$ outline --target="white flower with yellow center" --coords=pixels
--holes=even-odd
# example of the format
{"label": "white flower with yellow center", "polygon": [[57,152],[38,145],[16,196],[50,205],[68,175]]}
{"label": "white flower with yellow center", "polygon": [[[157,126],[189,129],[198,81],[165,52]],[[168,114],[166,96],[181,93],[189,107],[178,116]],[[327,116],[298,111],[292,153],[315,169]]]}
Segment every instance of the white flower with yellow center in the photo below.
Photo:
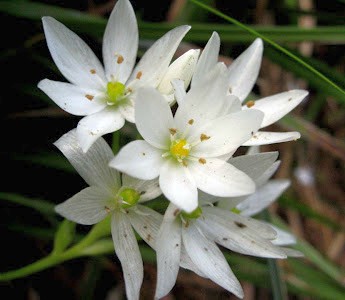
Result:
{"label": "white flower with yellow center", "polygon": [[122,265],[128,299],[138,300],[143,279],[143,264],[137,241],[133,228],[151,246],[161,223],[162,217],[159,213],[140,204],[161,195],[157,180],[144,181],[133,178],[123,174],[122,179],[118,172],[108,166],[109,160],[113,158],[112,150],[103,138],[99,138],[90,148],[87,154],[83,152],[78,142],[75,129],[62,136],[55,144],[89,185],[89,187],[85,188],[61,204],[55,207],[56,212],[66,218],[79,224],[90,225],[96,224],[111,214],[111,231],[116,253]]}
{"label": "white flower with yellow center", "polygon": [[104,67],[89,46],[73,32],[52,17],[42,17],[45,35],[50,52],[55,63],[62,74],[70,83],[54,81],[46,79],[39,82],[38,87],[44,92],[58,105],[64,110],[74,115],[85,117],[80,120],[77,127],[77,137],[85,153],[96,139],[103,135],[118,130],[124,125],[125,121],[134,122],[134,104],[136,92],[139,87],[148,86],[156,88],[166,95],[169,102],[173,101],[173,89],[170,83],[171,79],[177,78],[183,80],[186,88],[189,83],[200,50],[190,50],[169,65],[178,46],[184,36],[191,27],[187,25],[180,26],[170,31],[158,40],[148,49],[134,69],[137,57],[138,41],[138,28],[134,10],[128,0],[118,0],[108,20],[103,39],[103,57]]}
{"label": "white flower with yellow center", "polygon": [[254,133],[258,130],[263,118],[262,112],[254,110],[242,111],[214,118],[229,102],[225,93],[226,85],[226,79],[221,72],[213,72],[209,85],[190,89],[181,102],[174,116],[167,102],[155,89],[143,88],[138,95],[135,105],[136,113],[136,125],[140,134],[145,139],[131,142],[123,147],[111,162],[110,166],[137,178],[149,180],[159,177],[159,185],[164,195],[177,206],[187,212],[195,210],[198,205],[198,189],[210,194],[218,196],[237,196],[250,194],[256,189],[252,180],[244,173],[222,159],[222,156],[233,152]]}
{"label": "white flower with yellow center", "polygon": [[[249,47],[230,64],[226,71],[228,79],[228,87],[227,94],[236,96],[239,99],[231,98],[233,103],[231,111],[250,109],[256,109],[264,112],[264,117],[260,129],[269,126],[277,121],[287,114],[303,101],[308,94],[308,91],[299,89],[291,90],[256,100],[258,101],[248,100],[244,105],[240,105],[247,99],[257,79],[260,69],[263,52],[263,41],[258,37]],[[202,52],[199,59],[192,79],[191,86],[202,84],[207,84],[205,80],[205,75],[208,74],[217,63],[220,46],[220,39],[218,34],[214,32]],[[257,131],[243,146],[248,146],[263,145],[290,141],[300,138],[300,132],[279,132]]]}
{"label": "white flower with yellow center", "polygon": [[[237,209],[236,200],[231,202],[231,198],[223,200],[224,203],[235,203],[233,211],[213,206],[220,198],[201,192],[199,196],[199,206],[191,213],[182,212],[171,203],[165,213],[163,221],[156,238],[157,268],[157,281],[155,298],[159,299],[168,294],[175,284],[178,272],[180,266],[191,270],[204,277],[208,278],[240,298],[244,297],[243,292],[240,284],[233,273],[217,244],[232,251],[251,256],[283,259],[289,256],[302,256],[299,251],[279,246],[291,245],[295,242],[294,236],[266,222],[250,218],[249,207],[241,212]],[[275,162],[278,155],[277,151],[264,153],[239,156],[228,161],[244,172],[257,179],[255,183],[259,184],[272,174],[280,162]],[[272,191],[266,194],[270,200],[272,193],[279,194],[287,185],[287,181],[280,181],[275,186],[279,192]],[[181,263],[182,258],[187,263],[189,258],[192,264]],[[252,206],[261,205],[251,201]]]}

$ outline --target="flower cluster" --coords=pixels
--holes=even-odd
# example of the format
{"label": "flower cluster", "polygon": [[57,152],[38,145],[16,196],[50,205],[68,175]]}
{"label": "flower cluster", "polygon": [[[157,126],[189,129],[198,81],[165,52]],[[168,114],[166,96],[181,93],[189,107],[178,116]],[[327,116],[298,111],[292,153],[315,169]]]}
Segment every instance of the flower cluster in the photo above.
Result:
{"label": "flower cluster", "polygon": [[[180,266],[215,282],[238,297],[243,298],[243,291],[218,245],[239,253],[253,256],[282,259],[288,256],[300,256],[298,251],[285,247],[296,242],[292,235],[268,223],[252,218],[280,196],[289,185],[289,181],[271,179],[279,165],[277,152],[260,153],[257,146],[294,140],[300,137],[299,132],[269,132],[260,130],[275,122],[292,110],[307,96],[308,92],[303,90],[292,90],[254,101],[247,98],[255,83],[259,72],[263,50],[262,39],[256,39],[229,67],[218,61],[220,42],[218,34],[214,32],[201,54],[197,49],[189,51],[173,61],[174,53],[191,26],[180,26],[168,32],[154,43],[136,64],[138,43],[138,28],[134,11],[128,0],[118,0],[110,16],[103,37],[103,65],[85,42],[58,21],[50,17],[43,17],[44,30],[49,50],[58,68],[69,83],[43,79],[37,86],[65,111],[83,117],[76,127],[57,140],[54,144],[65,156],[89,186],[56,207],[56,212],[68,219],[80,224],[93,225],[110,216],[115,252],[122,265],[128,299],[138,299],[143,278],[143,264],[135,232],[156,251],[158,272],[155,297],[159,299],[169,293],[175,284]],[[117,131],[123,127],[125,120],[135,124],[141,139],[130,141],[115,156],[103,135]],[[160,199],[163,207],[168,203],[164,216],[144,204],[151,199]],[[246,155],[235,155],[240,146],[251,146]]]}

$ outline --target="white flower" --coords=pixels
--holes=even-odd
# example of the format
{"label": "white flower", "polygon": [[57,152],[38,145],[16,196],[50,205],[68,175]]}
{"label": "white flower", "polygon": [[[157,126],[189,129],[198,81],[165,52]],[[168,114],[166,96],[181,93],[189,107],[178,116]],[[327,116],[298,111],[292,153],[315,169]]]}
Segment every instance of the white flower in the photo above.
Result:
{"label": "white flower", "polygon": [[77,136],[82,148],[85,153],[95,140],[101,136],[118,130],[124,125],[125,121],[134,122],[134,102],[137,89],[143,86],[148,86],[156,88],[167,95],[167,101],[173,102],[173,90],[170,84],[171,79],[176,78],[183,80],[186,87],[189,83],[200,50],[192,50],[187,52],[169,66],[171,60],[181,40],[191,27],[187,25],[180,26],[168,32],[151,46],[134,68],[137,56],[138,42],[138,28],[134,10],[128,0],[119,0],[114,7],[107,24],[103,39],[103,57],[104,67],[88,45],[73,32],[52,17],[43,17],[42,21],[49,50],[55,63],[62,74],[70,83],[53,81],[46,78],[38,83],[38,87],[50,97],[60,107],[71,114],[85,117],[80,120],[77,127]]}
{"label": "white flower", "polygon": [[244,173],[225,161],[222,156],[231,154],[257,130],[261,124],[263,115],[261,111],[251,110],[227,114],[229,102],[226,95],[226,78],[222,72],[212,72],[208,85],[192,87],[179,104],[174,117],[169,106],[162,96],[155,89],[143,88],[139,93],[135,104],[136,116],[136,126],[144,140],[133,141],[123,147],[111,162],[110,166],[137,178],[149,180],[159,177],[159,185],[164,195],[177,206],[187,212],[193,211],[198,205],[198,189],[216,196],[237,196],[251,194],[255,188],[253,181]]}
{"label": "white flower", "polygon": [[121,179],[119,173],[107,165],[113,155],[112,151],[104,139],[100,138],[92,145],[87,153],[83,152],[78,142],[75,129],[64,135],[54,143],[70,162],[89,186],[62,203],[55,207],[56,212],[68,219],[80,224],[91,225],[99,222],[111,214],[111,231],[116,253],[122,265],[128,299],[139,299],[140,288],[143,280],[143,264],[136,237],[133,231],[132,226],[148,244],[152,244],[152,238],[156,236],[163,217],[157,212],[140,204],[161,195],[157,180],[144,181],[133,178],[123,174]]}
{"label": "white flower", "polygon": [[[157,266],[157,281],[155,299],[163,297],[170,292],[176,282],[179,266],[192,270],[201,276],[208,278],[240,298],[243,298],[243,291],[239,282],[233,273],[224,256],[217,244],[238,253],[260,257],[275,258],[287,258],[287,254],[284,248],[274,245],[271,241],[275,239],[277,234],[271,226],[256,220],[203,203],[196,210],[189,214],[181,212],[176,206],[170,204],[166,212],[156,240]],[[193,264],[193,268],[180,263],[182,254],[188,257]]]}
{"label": "white flower", "polygon": [[[271,179],[271,178],[278,168],[280,164],[280,160],[276,160],[278,156],[278,152],[267,152],[263,153],[256,153],[239,156],[230,159],[229,162],[240,170],[244,172],[253,179],[256,185],[256,189],[254,193],[248,196],[229,198],[218,198],[202,193],[199,200],[211,203],[217,203],[217,207],[230,211],[230,210],[246,217],[251,217],[261,212],[278,199],[281,194],[290,186],[290,180],[284,179]],[[275,239],[271,241],[273,244],[281,246],[296,244],[296,238],[292,234],[269,223],[266,223],[270,226],[278,233]],[[293,249],[284,248],[288,256],[301,256],[301,253]]]}
{"label": "white flower", "polygon": [[[308,91],[297,89],[262,98],[256,101],[249,100],[241,107],[241,103],[245,100],[251,91],[257,79],[261,63],[263,51],[263,41],[258,37],[245,51],[232,62],[226,71],[228,79],[228,94],[237,96],[240,102],[236,104],[236,109],[256,109],[264,112],[264,117],[260,128],[266,127],[276,122],[296,107],[308,95]],[[218,34],[214,32],[208,42],[199,58],[192,80],[191,85],[205,84],[204,78],[217,63],[220,45],[220,40]],[[291,141],[300,138],[300,133],[296,132],[275,132],[259,131],[252,136],[243,146],[263,145],[268,144]]]}

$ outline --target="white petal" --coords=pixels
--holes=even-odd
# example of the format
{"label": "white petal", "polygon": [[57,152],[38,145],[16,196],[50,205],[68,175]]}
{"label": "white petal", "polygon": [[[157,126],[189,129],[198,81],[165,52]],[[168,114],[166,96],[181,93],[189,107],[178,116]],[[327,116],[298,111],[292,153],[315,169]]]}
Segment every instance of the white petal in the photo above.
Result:
{"label": "white petal", "polygon": [[[224,211],[217,208],[204,208],[204,219],[197,220],[198,225],[217,243],[231,250],[239,253],[261,257],[276,258],[286,258],[285,253],[276,246],[271,243],[271,241],[265,239],[260,235],[261,229],[267,226],[265,223],[256,222],[255,227],[247,220],[239,215]],[[220,210],[223,213],[219,213]]]}
{"label": "white petal", "polygon": [[290,183],[288,180],[282,180],[277,179],[275,180],[271,180],[262,186],[257,189],[254,194],[250,195],[247,199],[237,205],[237,208],[241,211],[241,215],[247,216],[251,216],[256,214],[262,211],[270,205],[286,190]]}
{"label": "white petal", "polygon": [[160,299],[169,293],[175,284],[179,269],[180,262],[181,244],[181,219],[171,218],[169,214],[171,209],[176,209],[176,206],[170,206],[167,210],[166,215],[165,215],[157,237],[156,249],[157,259],[157,280],[155,296],[156,299]]}
{"label": "white petal", "polygon": [[108,191],[98,187],[94,186],[84,189],[67,200],[59,205],[55,206],[55,211],[64,217],[79,224],[88,225],[92,225],[99,222],[106,217],[109,211],[107,208],[111,200],[111,195]]}
{"label": "white petal", "polygon": [[175,79],[174,81],[173,79],[171,83],[174,89],[174,93],[176,101],[179,104],[177,105],[181,105],[183,101],[186,96],[186,92],[184,86],[184,82],[181,80]]}
{"label": "white petal", "polygon": [[[105,101],[103,101],[103,94],[97,91],[83,88],[75,85],[63,82],[53,81],[48,79],[44,79],[39,82],[38,87],[45,93],[61,108],[67,112],[79,116],[83,116],[91,114],[99,111],[103,109],[106,105]],[[94,97],[91,99],[86,97]]]}
{"label": "white petal", "polygon": [[145,140],[153,146],[162,149],[168,149],[170,144],[170,134],[169,129],[175,127],[174,125],[173,116],[169,105],[157,90],[150,88],[143,88],[139,90],[135,103],[135,118],[137,129]]}
{"label": "white petal", "polygon": [[187,25],[183,25],[173,29],[168,32],[154,43],[145,53],[135,68],[129,80],[129,82],[136,79],[138,73],[142,74],[139,79],[142,85],[149,85],[153,87],[157,87],[167,70],[171,60],[176,50],[184,36],[189,31],[191,27]]}
{"label": "white petal", "polygon": [[123,275],[125,280],[126,294],[128,299],[135,299],[139,300],[140,292],[141,285],[143,280],[143,264],[137,241],[130,223],[129,219],[122,212],[115,211],[111,221],[111,229],[114,246],[116,254],[120,260],[123,271]]}
{"label": "white petal", "polygon": [[300,138],[301,136],[299,132],[272,132],[258,131],[247,141],[242,145],[245,146],[250,146],[265,145],[284,142],[293,141],[294,141]]}
{"label": "white petal", "polygon": [[265,114],[263,121],[260,128],[263,128],[270,125],[274,123],[290,112],[292,110],[308,95],[308,91],[302,90],[289,90],[291,91],[284,92],[260,99],[254,102],[254,105],[249,108],[244,104],[243,109],[253,109],[251,108],[257,109],[261,111]]}
{"label": "white petal", "polygon": [[130,98],[127,102],[119,106],[118,108],[122,115],[128,122],[135,123],[135,113],[133,100],[132,102]]}
{"label": "white petal", "polygon": [[242,107],[240,99],[237,96],[233,95],[227,95],[227,98],[231,105],[229,107],[226,114],[234,113],[238,112],[242,110]]}
{"label": "white petal", "polygon": [[107,77],[109,82],[113,78],[117,81],[123,82],[124,84],[129,77],[136,61],[136,57],[138,46],[138,27],[134,10],[129,0],[123,0],[121,1],[117,1],[112,12],[108,20],[103,39],[103,58]]}
{"label": "white petal", "polygon": [[191,49],[176,59],[169,67],[162,80],[156,89],[163,94],[169,94],[173,93],[173,87],[170,82],[174,79],[178,79],[183,81],[184,85],[184,89],[187,89],[191,80],[194,70],[200,51],[199,49]]}
{"label": "white petal", "polygon": [[111,107],[107,107],[101,111],[85,117],[80,120],[77,126],[77,136],[82,148],[86,153],[93,143],[100,137],[108,133],[111,133],[116,131],[123,127],[125,121],[123,117],[119,111],[115,108]]}
{"label": "white petal", "polygon": [[220,40],[219,36],[217,32],[213,32],[211,36],[203,50],[201,54],[196,67],[195,70],[192,81],[191,86],[193,86],[201,82],[202,80],[205,76],[214,66],[218,61],[219,52],[220,46]]}
{"label": "white petal", "polygon": [[221,219],[225,222],[230,224],[229,225],[235,222],[241,223],[245,225],[245,227],[240,227],[236,224],[237,231],[240,229],[248,230],[252,230],[256,232],[256,236],[262,237],[263,239],[274,240],[277,236],[277,234],[270,224],[257,220],[253,218],[241,216],[241,215],[227,211],[221,209],[216,207],[204,207],[203,212],[208,214],[208,218],[212,218],[215,220]]}
{"label": "white petal", "polygon": [[[261,111],[250,110],[252,111],[242,111],[224,116],[211,121],[195,131],[194,135],[187,138],[192,141],[202,141],[192,148],[191,155],[199,157],[213,157],[223,155],[235,150],[245,142],[252,136],[252,132],[256,132],[259,128],[263,115]],[[209,138],[205,140],[201,140],[200,138],[202,134],[208,136]],[[246,114],[249,112],[253,114]]]}
{"label": "white petal", "polygon": [[301,251],[294,249],[285,247],[281,247],[281,249],[285,252],[288,257],[296,257],[294,258],[304,257],[305,255]]}
{"label": "white petal", "polygon": [[276,239],[272,240],[272,242],[273,244],[282,246],[285,245],[292,245],[297,243],[296,237],[292,234],[271,224],[270,224],[277,233],[277,235]]}
{"label": "white petal", "polygon": [[229,91],[230,89],[232,94],[236,95],[242,101],[246,99],[253,87],[257,79],[259,72],[261,64],[263,49],[263,43],[261,39],[257,38],[246,50],[231,63],[228,69],[229,75]]}
{"label": "white petal", "polygon": [[257,186],[258,187],[259,187],[265,184],[271,178],[278,168],[281,162],[281,161],[277,160],[279,161],[274,162],[262,175],[254,180]]}
{"label": "white petal", "polygon": [[217,203],[217,207],[224,209],[229,211],[236,207],[238,204],[245,200],[248,196],[238,196],[240,197],[235,197],[227,198],[229,197],[225,198],[219,199],[219,202]]}
{"label": "white petal", "polygon": [[46,39],[50,52],[55,63],[65,78],[73,84],[86,88],[101,90],[105,88],[106,80],[103,67],[97,57],[90,48],[83,40],[61,23],[51,17],[43,17],[42,20]]}
{"label": "white petal", "polygon": [[202,272],[206,274],[208,278],[240,298],[243,298],[243,291],[239,282],[231,270],[224,256],[218,247],[204,236],[194,224],[192,224],[187,228],[183,227],[182,236],[183,242],[187,251],[187,252],[194,264],[198,266]]}
{"label": "white petal", "polygon": [[237,168],[245,173],[255,181],[257,179],[264,174],[265,171],[273,165],[276,160],[278,156],[278,151],[271,151],[273,152],[268,152],[250,155],[243,155],[234,157],[229,159],[228,162]]}
{"label": "white petal", "polygon": [[112,151],[107,142],[103,138],[99,138],[91,147],[87,153],[84,153],[78,141],[76,133],[76,129],[72,129],[57,140],[54,144],[66,157],[84,180],[91,186],[93,185],[98,186],[113,192],[119,189],[121,185],[119,173],[115,170],[108,167],[108,163],[114,156]]}
{"label": "white petal", "polygon": [[161,195],[162,193],[159,187],[158,178],[156,178],[152,180],[142,180],[129,176],[126,174],[122,174],[122,186],[124,186],[132,188],[136,190],[140,195],[140,200],[139,200],[142,204],[142,202],[154,199]]}
{"label": "white petal", "polygon": [[189,213],[196,209],[198,205],[197,192],[197,188],[194,181],[189,172],[188,168],[172,160],[167,160],[161,168],[160,173],[159,181],[160,187],[165,197],[181,209]]}
{"label": "white petal", "polygon": [[137,205],[135,209],[129,209],[128,217],[131,223],[135,230],[140,236],[151,248],[156,249],[156,240],[160,226],[164,217],[159,213],[150,208],[146,207],[142,205]]}
{"label": "white petal", "polygon": [[[192,132],[209,121],[224,115],[228,112],[231,102],[227,98],[226,94],[227,86],[227,78],[224,69],[226,68],[223,63],[219,63],[214,67],[210,73],[205,75],[204,84],[199,84],[191,88],[177,110],[174,117],[178,128],[183,131],[187,125],[188,127],[188,131]],[[193,121],[193,125],[188,125],[191,118]]]}
{"label": "white petal", "polygon": [[162,152],[158,149],[153,147],[145,141],[141,140],[137,140],[129,143],[120,149],[119,153],[110,161],[109,166],[129,175],[141,179],[146,180],[150,180],[158,177],[160,168],[163,162],[162,156]]}
{"label": "white petal", "polygon": [[244,173],[225,161],[213,158],[207,158],[205,163],[195,162],[189,162],[188,167],[193,177],[198,188],[207,193],[215,196],[226,197],[246,195],[255,192],[255,185],[252,179]]}

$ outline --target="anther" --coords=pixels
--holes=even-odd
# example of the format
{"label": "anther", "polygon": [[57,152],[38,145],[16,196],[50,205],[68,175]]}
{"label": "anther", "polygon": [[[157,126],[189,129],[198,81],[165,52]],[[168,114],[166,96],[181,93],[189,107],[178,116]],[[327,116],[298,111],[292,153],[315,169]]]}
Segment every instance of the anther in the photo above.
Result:
{"label": "anther", "polygon": [[92,74],[96,74],[96,70],[95,69],[91,69],[90,72]]}
{"label": "anther", "polygon": [[250,108],[255,105],[255,101],[251,100],[247,102],[246,105],[249,109]]}
{"label": "anther", "polygon": [[124,61],[124,59],[122,55],[119,55],[117,59],[117,63],[120,64]]}
{"label": "anther", "polygon": [[92,101],[94,98],[94,96],[92,95],[86,94],[85,96],[88,100]]}
{"label": "anther", "polygon": [[203,141],[207,140],[211,137],[206,135],[206,134],[201,134],[200,136],[200,140]]}
{"label": "anther", "polygon": [[142,74],[142,72],[140,71],[136,74],[136,78],[139,79],[141,78]]}

